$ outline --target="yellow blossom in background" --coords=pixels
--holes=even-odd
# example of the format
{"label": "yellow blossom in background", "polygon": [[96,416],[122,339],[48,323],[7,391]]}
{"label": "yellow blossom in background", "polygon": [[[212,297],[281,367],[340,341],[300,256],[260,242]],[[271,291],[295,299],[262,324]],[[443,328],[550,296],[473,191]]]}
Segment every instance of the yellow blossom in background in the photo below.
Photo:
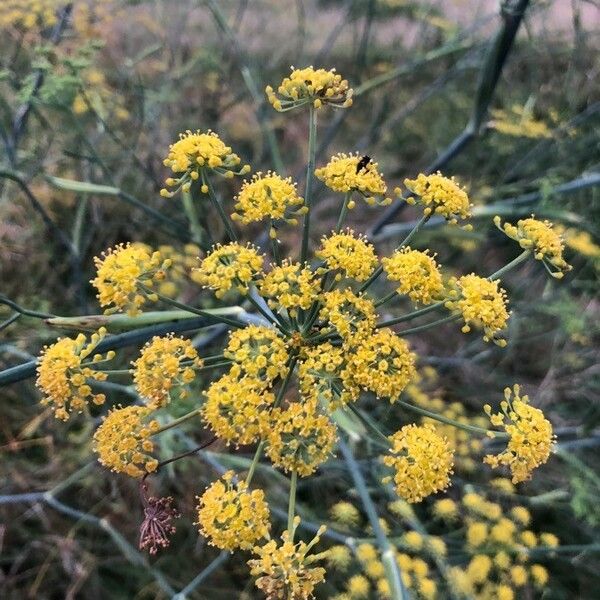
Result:
{"label": "yellow blossom in background", "polygon": [[247,294],[252,283],[262,271],[264,257],[258,253],[257,249],[250,244],[242,245],[236,242],[225,245],[217,244],[201,262],[199,267],[195,270],[196,274],[195,280],[200,284],[215,291],[216,298],[221,298],[229,291],[233,289],[243,295]]}
{"label": "yellow blossom in background", "polygon": [[54,26],[57,22],[57,13],[65,5],[59,0],[3,0],[0,6],[0,28],[6,29],[10,27],[14,27],[18,29],[27,31],[36,28],[41,29]]}
{"label": "yellow blossom in background", "polygon": [[357,400],[360,392],[359,387],[353,379],[351,370],[348,365],[347,354],[343,348],[326,343],[304,349],[299,365],[298,374],[302,394],[307,398],[327,403],[333,408]]}
{"label": "yellow blossom in background", "polygon": [[552,137],[552,132],[545,122],[535,119],[531,110],[526,106],[522,106],[514,104],[505,110],[499,109],[492,109],[490,112],[492,119],[490,122],[490,126],[497,131],[505,135],[517,137],[525,137],[533,139],[549,138]]}
{"label": "yellow blossom in background", "polygon": [[123,408],[119,407],[111,410],[103,420],[93,436],[94,444],[94,450],[98,455],[99,462],[114,471],[126,474],[135,478],[139,478],[156,470],[159,462],[150,454],[154,449],[154,444],[150,438],[159,428],[158,422],[149,418],[152,413],[151,408],[140,406],[129,406]]}
{"label": "yellow blossom in background", "polygon": [[511,509],[511,514],[513,518],[523,525],[527,526],[531,520],[531,515],[529,511],[525,507],[521,506],[516,506]]}
{"label": "yellow blossom in background", "polygon": [[336,545],[329,548],[326,552],[326,558],[328,563],[335,568],[342,570],[346,570],[352,561],[352,555],[350,549],[344,545]]}
{"label": "yellow blossom in background", "polygon": [[224,550],[232,551],[238,549],[249,550],[260,540],[268,537],[270,526],[270,511],[263,491],[259,489],[249,490],[245,482],[234,483],[234,471],[227,471],[223,476],[208,487],[202,496],[198,497],[198,523],[201,534],[208,538],[208,543]]}
{"label": "yellow blossom in background", "polygon": [[370,584],[369,580],[365,577],[361,575],[354,575],[348,580],[347,585],[347,591],[351,598],[355,599],[366,598],[368,597],[370,589]]}
{"label": "yellow blossom in background", "polygon": [[275,399],[273,394],[265,389],[264,382],[258,379],[247,377],[240,379],[227,374],[211,384],[204,394],[206,398],[202,414],[204,420],[217,436],[228,444],[243,445],[255,442],[260,436],[267,410],[273,403]]}
{"label": "yellow blossom in background", "polygon": [[356,235],[350,228],[344,232],[331,234],[322,238],[320,247],[314,255],[324,261],[328,269],[336,272],[336,280],[341,280],[342,276],[361,281],[367,280],[377,266],[377,257],[373,247],[364,236]]}
{"label": "yellow blossom in background", "polygon": [[321,298],[322,306],[319,315],[320,319],[328,320],[335,328],[342,338],[348,339],[354,336],[360,337],[371,332],[375,326],[376,317],[374,303],[364,295],[358,295],[349,288],[344,289],[337,289],[324,293]]}
{"label": "yellow blossom in background", "polygon": [[234,362],[229,374],[236,379],[246,375],[263,382],[265,386],[271,385],[277,377],[284,377],[287,372],[288,353],[285,342],[274,328],[265,326],[250,325],[244,328],[231,332],[228,343],[223,353],[224,357]]}
{"label": "yellow blossom in background", "polygon": [[468,333],[473,326],[484,331],[483,341],[492,341],[501,347],[506,345],[506,341],[498,338],[498,334],[507,328],[507,322],[510,315],[507,309],[507,296],[505,290],[499,287],[499,281],[491,281],[473,274],[453,278],[448,282],[451,289],[448,293],[448,299],[444,305],[451,311],[457,311],[461,314],[465,324],[462,328],[463,333]]}
{"label": "yellow blossom in background", "polygon": [[411,351],[406,341],[387,328],[382,328],[373,333],[362,338],[350,356],[349,363],[353,378],[360,387],[372,392],[378,397],[387,398],[393,403],[416,374],[415,365],[415,356]]}
{"label": "yellow blossom in background", "polygon": [[194,347],[191,341],[171,335],[163,337],[154,336],[143,348],[139,357],[133,363],[133,379],[139,395],[148,401],[148,405],[154,408],[165,406],[170,400],[170,391],[177,388],[181,390],[181,396],[185,397],[187,393],[183,388],[195,379],[195,369],[201,367],[203,363]]}
{"label": "yellow blossom in background", "polygon": [[386,477],[383,482],[387,482],[393,479],[397,494],[408,502],[419,502],[429,495],[445,489],[450,485],[450,475],[452,474],[453,456],[447,444],[447,440],[439,435],[431,424],[420,426],[412,424],[405,426],[389,438],[392,445],[390,453],[382,458],[384,464],[394,469],[394,477]]}
{"label": "yellow blossom in background", "polygon": [[337,437],[336,428],[327,416],[319,413],[316,402],[308,401],[304,403],[293,403],[284,409],[274,408],[265,426],[263,433],[267,442],[266,453],[274,465],[286,471],[296,471],[299,475],[304,477],[310,475],[324,462],[329,458]]}
{"label": "yellow blossom in background", "polygon": [[470,522],[467,528],[466,538],[468,546],[475,548],[483,545],[487,540],[489,535],[489,531],[487,523],[475,521],[477,522]]}
{"label": "yellow blossom in background", "polygon": [[[391,203],[391,199],[385,197],[387,190],[386,184],[378,170],[378,163],[373,161],[368,157],[362,157],[357,154],[338,153],[332,157],[326,165],[315,170],[315,176],[322,181],[327,187],[336,192],[346,193],[359,192],[369,205],[377,204],[382,205],[387,205]],[[353,208],[354,204],[351,200],[348,207]]]}
{"label": "yellow blossom in background", "polygon": [[458,514],[458,508],[456,504],[453,499],[447,498],[443,498],[435,502],[433,506],[433,512],[435,516],[444,520],[453,520],[457,518]]}
{"label": "yellow blossom in background", "polygon": [[483,461],[495,468],[502,465],[510,468],[513,483],[518,483],[530,479],[532,470],[548,461],[555,440],[551,423],[545,417],[542,411],[530,405],[528,396],[520,394],[520,387],[516,384],[511,391],[510,387],[505,389],[505,400],[501,402],[501,412],[492,414],[490,405],[486,405],[485,409],[493,425],[504,428],[509,437],[507,448],[498,455],[486,455]]}
{"label": "yellow blossom in background", "polygon": [[548,581],[549,577],[547,570],[543,566],[538,564],[531,565],[530,574],[533,581],[536,586],[541,587],[545,586]]}
{"label": "yellow blossom in background", "polygon": [[108,314],[124,311],[130,316],[134,316],[140,313],[140,309],[147,300],[156,301],[157,297],[151,290],[157,283],[164,280],[171,261],[163,258],[159,252],[152,252],[139,245],[120,244],[102,254],[102,258],[94,257],[97,275],[91,282],[98,292],[97,297],[101,307],[107,307],[104,312]]}
{"label": "yellow blossom in background", "polygon": [[299,263],[293,263],[286,259],[279,265],[272,267],[257,284],[260,293],[266,300],[271,309],[285,308],[292,317],[296,317],[299,309],[308,310],[317,298],[321,288],[320,280],[313,271]]}
{"label": "yellow blossom in background", "polygon": [[419,532],[415,531],[408,531],[403,537],[403,542],[408,548],[412,550],[417,551],[422,549],[424,545],[424,541],[423,537]]}
{"label": "yellow blossom in background", "polygon": [[564,273],[570,270],[571,266],[567,264],[563,257],[564,245],[559,233],[554,229],[552,223],[546,220],[541,221],[533,217],[519,220],[516,226],[509,223],[501,224],[501,218],[497,215],[494,219],[494,224],[509,237],[517,241],[522,248],[532,251],[536,259],[542,261],[554,278],[563,278]]}
{"label": "yellow blossom in background", "polygon": [[426,251],[412,250],[409,246],[396,251],[389,257],[382,258],[382,266],[389,281],[399,283],[396,292],[401,295],[407,295],[414,303],[429,304],[439,299],[443,291],[442,276],[434,257]]}
{"label": "yellow blossom in background", "polygon": [[552,547],[557,547],[559,544],[559,540],[557,536],[551,533],[542,533],[540,536],[540,541],[541,545]]}
{"label": "yellow blossom in background", "polygon": [[600,246],[595,243],[591,235],[586,231],[579,230],[572,228],[565,228],[557,225],[554,228],[559,235],[564,239],[564,244],[572,250],[578,253],[582,256],[596,260],[600,259]]}
{"label": "yellow blossom in background", "polygon": [[304,201],[297,193],[297,186],[290,177],[284,178],[270,171],[265,174],[260,172],[255,174],[250,181],[244,181],[237,197],[235,206],[236,212],[231,215],[233,219],[245,224],[260,221],[266,218],[275,219],[284,219],[291,224],[297,224],[296,216],[306,212],[302,207]]}
{"label": "yellow blossom in background", "polygon": [[[326,557],[326,553],[313,555],[309,554],[312,548],[320,541],[320,536],[325,532],[325,527],[321,527],[314,538],[308,543],[301,541],[294,543],[290,538],[290,530],[283,531],[280,546],[275,540],[271,540],[262,546],[255,546],[253,550],[255,557],[248,561],[253,576],[259,576],[256,580],[255,584],[265,595],[270,600],[309,600],[313,597],[314,587],[325,579],[325,568],[311,565]],[[300,520],[297,516],[293,524],[292,537],[299,524]]]}
{"label": "yellow blossom in background", "polygon": [[167,186],[160,191],[162,197],[172,198],[180,189],[185,192],[189,191],[192,182],[201,179],[201,191],[207,194],[209,190],[205,177],[205,170],[215,172],[225,177],[231,177],[248,173],[250,169],[249,165],[240,166],[241,161],[238,155],[232,152],[231,148],[224,143],[217,134],[209,130],[205,133],[199,131],[193,132],[188,130],[180,135],[180,139],[169,147],[169,153],[163,162],[166,167],[170,168],[173,174],[180,175],[176,178],[170,177],[165,182]]}
{"label": "yellow blossom in background", "polygon": [[[463,220],[471,217],[471,205],[466,191],[452,178],[445,177],[440,172],[430,175],[419,174],[415,180],[405,179],[404,184],[412,194],[417,195],[418,199],[411,196],[406,200],[411,204],[418,203],[424,205],[424,215],[438,214],[452,224],[457,224],[459,220]],[[395,191],[400,196],[400,189]]]}
{"label": "yellow blossom in background", "polygon": [[333,505],[330,509],[331,518],[338,523],[345,525],[355,526],[359,524],[360,520],[360,514],[357,508],[352,503],[344,501],[340,501]]}
{"label": "yellow blossom in background", "polygon": [[485,582],[488,578],[488,576],[492,567],[492,560],[488,555],[476,554],[471,560],[467,568],[467,575],[470,581],[475,584]]}
{"label": "yellow blossom in background", "polygon": [[296,69],[292,66],[291,74],[283,80],[275,92],[271,86],[267,86],[265,90],[269,103],[278,111],[282,112],[297,107],[309,104],[318,109],[326,104],[336,107],[345,108],[351,106],[353,91],[349,86],[347,81],[334,71],[336,70],[315,69],[311,66],[301,69]]}
{"label": "yellow blossom in background", "polygon": [[[94,393],[89,381],[106,381],[107,375],[93,368],[94,365],[113,358],[115,353],[111,351],[104,357],[100,354],[92,355],[98,344],[106,336],[106,328],[100,328],[97,333],[93,333],[89,342],[84,334],[79,334],[76,339],[66,338],[60,338],[54,344],[44,347],[38,360],[36,386],[43,392],[42,404],[50,405],[54,412],[55,417],[64,421],[68,420],[71,412],[82,412],[89,400],[98,405],[103,404],[105,400],[105,395],[101,393]],[[83,362],[88,358],[89,362]]]}

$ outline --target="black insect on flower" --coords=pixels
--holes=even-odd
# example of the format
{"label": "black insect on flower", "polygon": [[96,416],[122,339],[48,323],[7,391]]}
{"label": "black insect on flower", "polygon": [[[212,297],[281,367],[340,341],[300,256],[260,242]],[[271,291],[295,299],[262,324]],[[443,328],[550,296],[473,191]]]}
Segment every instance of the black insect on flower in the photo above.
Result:
{"label": "black insect on flower", "polygon": [[357,175],[361,170],[366,170],[366,168],[371,161],[372,160],[370,156],[366,155],[365,155],[361,157],[356,166],[356,171]]}

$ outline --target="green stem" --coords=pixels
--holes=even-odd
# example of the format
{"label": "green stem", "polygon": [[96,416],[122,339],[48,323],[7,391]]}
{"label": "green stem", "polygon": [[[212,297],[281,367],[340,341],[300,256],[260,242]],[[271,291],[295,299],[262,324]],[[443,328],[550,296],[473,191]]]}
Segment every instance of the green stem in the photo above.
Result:
{"label": "green stem", "polygon": [[296,496],[297,486],[297,472],[294,470],[291,475],[289,500],[288,507],[288,515],[287,526],[289,537],[290,542],[293,543],[294,532],[294,528],[293,526],[294,522],[295,510]]}
{"label": "green stem", "polygon": [[226,231],[231,241],[237,241],[237,235],[234,230],[229,217],[225,212],[222,205],[216,196],[209,178],[203,175],[202,180],[207,185],[209,197],[214,207],[217,211],[222,221]]}
{"label": "green stem", "polygon": [[464,424],[436,413],[398,399],[395,402],[407,409],[412,411],[422,416],[425,416],[446,424],[450,425],[470,433],[475,433],[488,436],[488,435],[493,434],[494,438],[508,439],[508,435],[504,432],[500,432],[489,430],[472,425]]}
{"label": "green stem", "polygon": [[444,306],[445,302],[446,301],[442,301],[426,307],[412,312],[402,316],[384,321],[375,326],[378,328],[387,327],[403,322],[408,321],[426,314]]}
{"label": "green stem", "polygon": [[303,233],[300,260],[303,265],[307,261],[310,227],[310,216],[312,201],[312,188],[315,168],[316,146],[317,122],[317,110],[310,104],[309,111],[309,128],[308,155],[305,190],[305,204],[307,211],[304,217]]}
{"label": "green stem", "polygon": [[397,295],[397,291],[393,291],[381,299],[376,302],[374,306],[377,308],[383,305],[393,298]]}
{"label": "green stem", "polygon": [[157,435],[163,432],[179,425],[196,416],[200,415],[204,407],[200,407],[168,423],[151,434],[153,435]]}
{"label": "green stem", "polygon": [[265,319],[272,325],[280,329],[283,333],[287,333],[278,320],[267,312],[264,309],[252,296],[251,293],[248,293],[247,298],[248,300]]}
{"label": "green stem", "polygon": [[356,415],[359,420],[376,435],[379,441],[377,443],[382,445],[383,447],[388,448],[390,447],[390,442],[388,438],[382,433],[372,420],[364,415],[354,404],[346,404],[347,408]]}
{"label": "green stem", "polygon": [[403,336],[412,334],[417,333],[431,329],[448,322],[454,321],[459,319],[461,315],[452,314],[442,319],[429,323],[419,326],[411,328],[398,332],[399,335]]}
{"label": "green stem", "polygon": [[261,440],[261,441],[258,445],[256,450],[251,464],[246,478],[246,484],[249,485],[254,475],[257,466],[260,459],[262,455],[263,450],[266,443],[265,440]]}
{"label": "green stem", "polygon": [[189,223],[191,236],[194,243],[203,248],[204,232],[199,220],[195,205],[191,193],[188,191],[183,191],[182,196],[183,208]]}
{"label": "green stem", "polygon": [[274,229],[273,219],[271,223],[269,231],[269,236],[272,253],[273,259],[278,266],[281,266],[281,259],[279,245],[280,243],[276,236],[274,238],[271,234]]}
{"label": "green stem", "polygon": [[[424,215],[417,223],[413,229],[409,233],[403,241],[396,247],[395,251],[399,250],[409,244],[409,243],[421,228],[429,219],[431,215]],[[365,283],[363,284],[359,290],[359,293],[364,291],[380,276],[383,271],[383,267],[380,265],[373,273]]]}
{"label": "green stem", "polygon": [[531,254],[531,250],[524,250],[522,253],[506,265],[494,273],[490,275],[487,279],[492,280],[498,279],[506,273],[528,259],[529,255]]}
{"label": "green stem", "polygon": [[341,209],[335,229],[335,233],[339,233],[342,227],[344,221],[346,217],[350,200],[353,192],[349,190],[345,195],[344,201]]}

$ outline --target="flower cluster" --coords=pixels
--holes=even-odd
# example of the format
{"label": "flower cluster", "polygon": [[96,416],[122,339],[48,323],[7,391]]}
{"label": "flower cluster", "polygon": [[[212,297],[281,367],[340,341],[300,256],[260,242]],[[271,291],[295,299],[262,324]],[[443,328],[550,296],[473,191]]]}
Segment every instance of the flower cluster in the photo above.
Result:
{"label": "flower cluster", "polygon": [[[448,178],[439,173],[429,175],[419,174],[415,180],[405,179],[404,183],[410,192],[418,197],[411,196],[406,200],[411,204],[421,203],[424,207],[424,215],[438,214],[452,224],[457,224],[459,220],[463,220],[471,216],[471,205],[466,191],[452,178]],[[399,187],[395,192],[400,195]],[[469,229],[470,225],[464,226]]]}
{"label": "flower cluster", "polygon": [[209,193],[209,185],[206,178],[206,171],[211,171],[228,178],[247,173],[251,170],[248,165],[241,166],[241,161],[238,155],[232,152],[231,148],[224,143],[217,134],[211,131],[204,133],[199,131],[193,132],[189,130],[180,135],[180,139],[170,146],[168,154],[164,161],[164,165],[170,168],[173,174],[180,175],[176,178],[170,177],[165,182],[166,188],[161,189],[161,196],[171,198],[180,190],[185,192],[189,191],[193,181],[201,179],[201,189],[203,193]]}
{"label": "flower cluster", "polygon": [[509,223],[501,224],[501,218],[496,216],[493,223],[509,237],[517,241],[522,248],[532,251],[536,259],[542,261],[554,278],[561,279],[565,273],[571,269],[563,257],[564,245],[560,236],[549,221],[540,221],[533,217],[519,220],[516,226]]}
{"label": "flower cluster", "polygon": [[152,288],[155,284],[164,280],[171,263],[170,259],[163,259],[159,251],[152,252],[140,245],[121,244],[103,253],[102,258],[94,257],[97,275],[91,282],[98,292],[97,297],[101,307],[108,307],[104,313],[109,314],[120,311],[124,311],[131,316],[139,314],[143,305],[147,300],[156,301],[158,297],[153,293]]}
{"label": "flower cluster", "polygon": [[165,337],[156,336],[144,346],[140,355],[133,363],[133,377],[138,393],[147,401],[149,406],[154,407],[165,406],[170,400],[170,392],[177,388],[181,389],[180,397],[185,397],[186,393],[184,386],[192,382],[195,377],[195,369],[201,367],[203,363],[190,340],[175,337],[171,334]]}
{"label": "flower cluster", "polygon": [[505,388],[505,400],[501,402],[501,412],[492,414],[490,405],[486,405],[485,410],[494,426],[503,427],[509,437],[507,449],[498,455],[487,455],[484,461],[493,467],[506,466],[510,468],[513,484],[530,479],[532,470],[548,461],[554,441],[552,425],[545,417],[541,410],[531,406],[527,395],[520,395],[520,387],[516,384],[514,388]]}
{"label": "flower cluster", "polygon": [[401,295],[407,295],[414,303],[429,304],[440,298],[444,288],[441,273],[434,257],[426,251],[419,251],[406,247],[396,251],[391,256],[382,258],[382,265],[388,280],[399,283],[396,292]]}
{"label": "flower cluster", "polygon": [[324,236],[321,241],[321,247],[315,252],[316,256],[324,261],[328,270],[336,272],[336,279],[340,280],[344,276],[359,281],[366,281],[378,265],[378,261],[373,246],[367,242],[365,236],[355,235],[351,229],[347,229],[344,233],[334,233],[328,236]]}
{"label": "flower cluster", "polygon": [[224,550],[232,551],[238,549],[247,550],[252,549],[259,540],[268,537],[270,526],[270,512],[263,491],[258,489],[250,491],[244,482],[234,482],[235,476],[233,471],[228,471],[218,480],[208,487],[202,496],[198,498],[198,523],[201,534],[208,538],[210,544]]}
{"label": "flower cluster", "polygon": [[291,74],[282,81],[276,93],[271,86],[267,86],[265,90],[269,102],[276,110],[283,112],[299,106],[310,104],[317,109],[326,104],[336,107],[346,108],[352,105],[353,90],[349,87],[348,82],[335,72],[335,70],[315,69],[311,66],[303,69],[296,69],[292,67]]}
{"label": "flower cluster", "polygon": [[474,326],[484,331],[483,341],[492,341],[501,347],[506,345],[506,340],[498,338],[498,334],[507,328],[509,313],[507,309],[507,294],[499,285],[499,281],[486,279],[470,273],[457,279],[452,278],[449,283],[451,289],[448,294],[449,298],[445,303],[446,308],[459,313],[464,321],[463,333],[471,332],[471,327]]}
{"label": "flower cluster", "polygon": [[154,472],[158,465],[158,460],[149,454],[154,450],[154,444],[150,437],[159,430],[159,423],[151,418],[151,408],[139,406],[116,407],[110,411],[94,434],[94,449],[103,465],[114,471],[126,474],[135,478],[141,478],[144,474]]}
{"label": "flower cluster", "polygon": [[57,23],[57,12],[61,7],[61,3],[56,0],[4,0],[0,9],[0,28],[5,29],[11,26],[28,31],[38,26],[45,27],[51,27]]}
{"label": "flower cluster", "polygon": [[[367,156],[361,157],[357,154],[350,154],[340,153],[333,156],[326,165],[315,170],[315,176],[326,184],[331,190],[348,194],[356,191],[370,204],[389,205],[392,199],[385,197],[387,187],[378,169],[378,164]],[[354,202],[350,201],[347,208],[353,208]]]}
{"label": "flower cluster", "polygon": [[[397,494],[409,502],[419,502],[425,497],[431,494],[447,488],[450,484],[453,462],[453,454],[446,439],[438,434],[434,426],[429,423],[421,426],[417,426],[413,424],[407,425],[390,437],[392,447],[389,454],[383,457],[384,464],[394,469],[393,480],[395,484]],[[392,479],[387,477],[384,482]]]}
{"label": "flower cluster", "polygon": [[284,219],[290,224],[297,224],[296,216],[303,214],[307,211],[303,205],[303,198],[297,195],[296,185],[290,177],[284,178],[275,173],[269,172],[265,174],[259,172],[253,176],[251,181],[245,181],[237,197],[235,206],[236,212],[231,215],[233,219],[245,224],[260,221],[266,218],[275,219]]}
{"label": "flower cluster", "polygon": [[[93,368],[101,362],[113,359],[115,352],[109,351],[104,358],[100,353],[92,355],[98,344],[106,336],[106,329],[102,328],[97,333],[93,333],[89,342],[84,334],[79,334],[76,339],[62,338],[53,344],[44,348],[40,356],[37,368],[37,379],[36,384],[43,394],[42,403],[50,405],[54,411],[55,417],[67,421],[71,412],[82,412],[90,399],[96,405],[104,404],[105,398],[103,393],[94,393],[90,384],[94,381],[106,381],[106,374]],[[89,362],[83,362],[89,357]]]}

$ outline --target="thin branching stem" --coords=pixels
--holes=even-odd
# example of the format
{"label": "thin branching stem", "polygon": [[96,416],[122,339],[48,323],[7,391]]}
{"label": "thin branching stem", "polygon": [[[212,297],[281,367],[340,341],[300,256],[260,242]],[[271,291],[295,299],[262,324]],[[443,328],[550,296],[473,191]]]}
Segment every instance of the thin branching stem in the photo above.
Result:
{"label": "thin branching stem", "polygon": [[310,224],[312,201],[312,191],[314,176],[316,149],[317,121],[317,111],[311,103],[309,110],[309,127],[308,154],[305,189],[305,204],[307,211],[304,216],[304,220],[300,262],[303,264],[307,261],[310,232]]}

